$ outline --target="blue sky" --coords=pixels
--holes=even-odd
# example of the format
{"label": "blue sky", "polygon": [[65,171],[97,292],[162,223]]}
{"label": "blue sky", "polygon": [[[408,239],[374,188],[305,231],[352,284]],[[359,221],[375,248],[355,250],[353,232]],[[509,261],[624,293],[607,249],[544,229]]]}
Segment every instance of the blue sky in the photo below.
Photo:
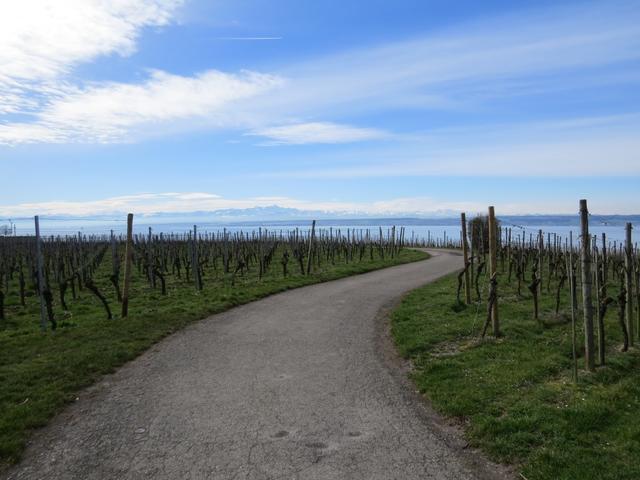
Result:
{"label": "blue sky", "polygon": [[25,0],[1,7],[0,34],[0,160],[1,164],[0,217],[39,214],[100,214],[116,212],[177,212],[273,205],[305,209],[382,214],[482,211],[492,203],[499,213],[574,213],[579,198],[588,198],[595,213],[640,213],[640,2],[409,1],[193,0],[122,0],[118,2]]}

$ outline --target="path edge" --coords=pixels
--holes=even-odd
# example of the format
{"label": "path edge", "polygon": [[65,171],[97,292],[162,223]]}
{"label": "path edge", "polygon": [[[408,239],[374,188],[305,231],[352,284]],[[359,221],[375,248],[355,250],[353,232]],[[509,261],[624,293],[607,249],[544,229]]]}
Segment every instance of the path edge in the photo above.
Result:
{"label": "path edge", "polygon": [[[468,442],[464,437],[464,430],[459,422],[442,415],[435,410],[427,397],[421,394],[409,376],[413,368],[412,362],[408,359],[403,358],[400,354],[391,333],[391,315],[404,299],[412,290],[383,305],[375,316],[375,339],[374,343],[375,355],[382,366],[400,388],[404,399],[411,408],[422,425],[432,433],[449,448],[462,465],[475,475],[478,480],[512,480],[518,478],[514,467],[496,463],[488,459],[481,450],[470,447]],[[427,283],[434,282],[450,274],[444,274]],[[459,255],[459,252],[445,251],[449,254]],[[436,257],[430,250],[431,258]],[[434,250],[438,253],[445,252]]]}

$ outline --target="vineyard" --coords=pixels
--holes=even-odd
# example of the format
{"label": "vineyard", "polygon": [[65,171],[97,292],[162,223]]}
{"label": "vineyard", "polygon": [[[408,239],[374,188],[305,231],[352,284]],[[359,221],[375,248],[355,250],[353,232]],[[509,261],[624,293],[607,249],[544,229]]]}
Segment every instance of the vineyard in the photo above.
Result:
{"label": "vineyard", "polygon": [[[393,317],[393,332],[402,354],[415,360],[415,380],[442,412],[470,420],[470,440],[501,461],[526,463],[536,478],[554,478],[553,472],[569,469],[568,479],[590,471],[599,472],[592,460],[598,453],[625,472],[633,449],[640,446],[640,432],[630,420],[640,406],[639,355],[635,346],[640,340],[640,260],[629,223],[624,243],[590,235],[588,211],[583,201],[581,235],[561,236],[552,232],[525,233],[524,229],[498,221],[493,210],[469,220],[462,213],[459,238],[407,235],[405,228],[347,229],[316,229],[314,222],[308,229],[200,232],[196,227],[184,233],[133,233],[133,216],[128,217],[127,235],[40,236],[38,219],[35,223],[35,236],[0,236],[0,465],[17,461],[31,430],[45,424],[64,404],[74,400],[79,390],[136,356],[163,337],[205,316],[279,291],[425,258],[426,254],[406,247],[452,248],[462,253],[464,268],[455,275],[411,293]],[[567,456],[589,450],[580,467],[567,462]],[[613,444],[596,453],[593,445]]]}
{"label": "vineyard", "polygon": [[403,228],[367,230],[315,230],[315,223],[311,228],[285,232],[270,231],[201,233],[197,229],[179,234],[133,234],[131,217],[127,235],[70,236],[62,237],[0,237],[0,424],[0,463],[17,461],[30,430],[43,424],[66,402],[72,401],[80,388],[139,354],[159,339],[197,319],[279,291],[426,258],[427,254],[404,248],[408,244]]}
{"label": "vineyard", "polygon": [[554,307],[547,319],[552,322],[570,320],[572,327],[572,357],[574,364],[574,377],[577,377],[577,323],[582,317],[583,349],[586,370],[593,371],[596,365],[596,350],[598,365],[606,365],[607,330],[604,325],[608,312],[615,313],[622,342],[621,350],[625,352],[640,339],[640,262],[637,245],[632,244],[632,223],[625,224],[625,244],[608,241],[604,233],[600,238],[590,235],[587,205],[584,199],[581,203],[581,235],[575,242],[572,234],[567,238],[540,230],[536,236],[514,233],[513,228],[499,226],[492,206],[487,217],[477,217],[467,224],[464,213],[461,218],[461,236],[465,267],[457,276],[456,304],[462,305],[461,292],[464,288],[466,305],[485,301],[484,320],[480,337],[485,337],[490,326],[494,337],[501,337],[499,309],[499,284],[514,285],[517,297],[522,298],[525,291],[531,298],[531,318],[544,326],[539,304],[546,295],[552,299]]}
{"label": "vineyard", "polygon": [[640,280],[638,247],[632,242],[632,224],[621,227],[627,239],[622,243],[590,235],[587,205],[583,200],[580,213],[581,235],[562,237],[553,233],[526,234],[516,225],[501,224],[491,208],[487,215],[467,220],[462,215],[464,270],[410,293],[392,316],[392,331],[401,354],[411,359],[415,367],[412,376],[417,386],[441,413],[459,419],[471,446],[480,448],[496,461],[514,464],[524,479],[580,478],[585,479],[640,479],[637,454],[640,449],[640,425],[636,420],[640,402],[640,352],[638,348],[640,324]]}
{"label": "vineyard", "polygon": [[311,230],[282,233],[260,229],[256,232],[218,233],[198,233],[197,227],[185,234],[154,234],[150,228],[148,235],[133,235],[131,228],[128,237],[118,236],[75,236],[40,238],[38,232],[36,237],[0,237],[0,320],[5,321],[3,328],[18,327],[17,319],[24,320],[36,305],[40,305],[40,328],[56,330],[60,319],[64,320],[73,316],[74,309],[70,308],[84,291],[103,307],[105,319],[111,320],[116,316],[127,317],[130,291],[135,289],[134,298],[151,293],[167,296],[178,289],[189,286],[199,293],[207,285],[213,288],[241,287],[245,284],[277,277],[309,276],[340,264],[359,264],[396,259],[405,245],[404,230],[379,231],[376,238],[370,230],[350,231],[315,231],[315,223]]}

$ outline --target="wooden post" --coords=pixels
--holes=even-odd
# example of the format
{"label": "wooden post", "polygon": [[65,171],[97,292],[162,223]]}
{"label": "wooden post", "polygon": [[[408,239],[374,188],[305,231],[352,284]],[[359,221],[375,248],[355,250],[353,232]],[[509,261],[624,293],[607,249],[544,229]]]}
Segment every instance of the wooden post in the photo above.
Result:
{"label": "wooden post", "polygon": [[606,286],[608,279],[608,260],[607,253],[606,234],[602,231],[602,265],[603,275],[602,277],[603,281],[603,285]]}
{"label": "wooden post", "polygon": [[78,266],[80,269],[80,273],[79,271],[80,278],[83,284],[85,283],[85,269],[83,256],[82,247],[83,239],[82,234],[80,231],[77,233],[78,243],[78,254],[79,258],[78,262]]}
{"label": "wooden post", "polygon": [[594,245],[593,249],[594,261],[594,269],[595,271],[593,276],[595,285],[596,295],[595,310],[598,338],[598,359],[601,366],[605,365],[605,344],[604,321],[600,319],[600,314],[601,302],[605,299],[602,299],[600,294],[602,286],[600,283],[600,275],[599,275],[601,263],[600,255],[596,247],[597,241],[597,237],[593,236]]}
{"label": "wooden post", "polygon": [[147,252],[147,258],[148,272],[147,270],[149,284],[155,289],[155,277],[153,273],[153,269],[152,264],[153,260],[152,251],[152,227],[149,226],[148,229]]}
{"label": "wooden post", "polygon": [[510,226],[507,231],[507,251],[508,273],[508,282],[509,284],[511,280],[512,270],[512,248],[511,244],[512,242],[512,229]]}
{"label": "wooden post", "polygon": [[194,278],[196,288],[199,292],[202,288],[199,270],[198,244],[197,231],[197,227],[198,226],[194,225],[193,230],[192,255],[192,271]]}
{"label": "wooden post", "polygon": [[115,276],[117,273],[117,245],[115,237],[113,230],[111,230],[110,233],[111,255],[112,253],[112,272]]}
{"label": "wooden post", "polygon": [[540,228],[539,232],[538,245],[539,252],[538,259],[538,270],[537,275],[539,282],[537,287],[539,298],[542,294],[543,270],[544,243],[543,236],[543,232]]}
{"label": "wooden post", "polygon": [[466,216],[463,211],[461,214],[461,225],[462,231],[461,235],[464,264],[465,269],[464,274],[465,300],[466,304],[471,304],[471,291],[470,276],[469,267],[468,248],[467,235]]}
{"label": "wooden post", "polygon": [[45,301],[44,296],[45,286],[44,286],[43,263],[42,247],[41,242],[39,222],[39,215],[34,217],[35,224],[36,246],[38,289],[40,300],[40,328],[43,333],[46,329],[46,324],[47,318]]}
{"label": "wooden post", "polygon": [[[546,286],[547,286],[547,293],[549,293],[551,287],[552,265],[555,252],[555,243],[554,244],[554,248],[552,249],[551,237],[551,233],[547,233],[547,246],[546,244],[547,252],[547,270],[548,278]],[[555,237],[553,241],[555,242]]]}
{"label": "wooden post", "polygon": [[128,314],[129,293],[131,281],[131,275],[133,256],[133,214],[129,213],[127,217],[127,236],[125,248],[125,259],[124,281],[122,299],[122,318],[126,318]]}
{"label": "wooden post", "polygon": [[392,258],[395,257],[396,241],[396,229],[395,225],[392,226],[391,235],[391,254]]}
{"label": "wooden post", "polygon": [[636,244],[635,249],[635,278],[636,314],[636,322],[637,332],[640,338],[640,258],[638,258],[638,247]]}
{"label": "wooden post", "polygon": [[[497,273],[497,251],[496,253],[497,246],[496,235],[497,231],[496,224],[494,206],[489,206],[489,233],[490,267],[490,278],[493,278]],[[496,292],[496,297],[491,310],[491,318],[494,338],[500,336],[497,291]]]}
{"label": "wooden post", "polygon": [[582,286],[583,314],[585,334],[585,365],[588,371],[593,371],[595,367],[594,336],[593,311],[592,298],[592,285],[590,248],[591,238],[589,232],[589,225],[587,201],[583,198],[580,202],[581,234],[581,274]]}
{"label": "wooden post", "polygon": [[573,233],[570,229],[569,234],[569,241],[568,274],[570,289],[571,305],[572,342],[573,378],[576,383],[578,379],[577,356],[576,322],[576,295],[577,291],[576,286],[576,278],[574,274],[573,246]]}
{"label": "wooden post", "polygon": [[312,226],[309,239],[309,246],[308,253],[307,266],[306,273],[308,276],[311,272],[312,261],[313,243],[315,234],[315,230],[316,220],[312,220]]}
{"label": "wooden post", "polygon": [[633,307],[633,268],[634,268],[632,255],[633,251],[632,236],[632,223],[626,223],[625,258],[625,271],[626,305],[626,322],[629,338],[629,343],[632,347],[634,343],[634,320],[633,316],[634,312]]}

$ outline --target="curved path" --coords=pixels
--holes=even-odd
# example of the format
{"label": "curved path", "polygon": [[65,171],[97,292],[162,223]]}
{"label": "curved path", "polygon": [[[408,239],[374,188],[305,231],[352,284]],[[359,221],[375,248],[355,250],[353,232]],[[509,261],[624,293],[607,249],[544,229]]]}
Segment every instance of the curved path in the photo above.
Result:
{"label": "curved path", "polygon": [[285,292],[218,314],[174,334],[80,395],[79,399],[35,436],[19,465],[4,474],[9,478],[78,479],[397,479],[471,479],[492,477],[491,468],[468,461],[472,455],[453,445],[403,379],[407,376],[385,358],[384,331],[381,316],[403,293],[462,267],[460,256],[435,251],[432,259]]}

